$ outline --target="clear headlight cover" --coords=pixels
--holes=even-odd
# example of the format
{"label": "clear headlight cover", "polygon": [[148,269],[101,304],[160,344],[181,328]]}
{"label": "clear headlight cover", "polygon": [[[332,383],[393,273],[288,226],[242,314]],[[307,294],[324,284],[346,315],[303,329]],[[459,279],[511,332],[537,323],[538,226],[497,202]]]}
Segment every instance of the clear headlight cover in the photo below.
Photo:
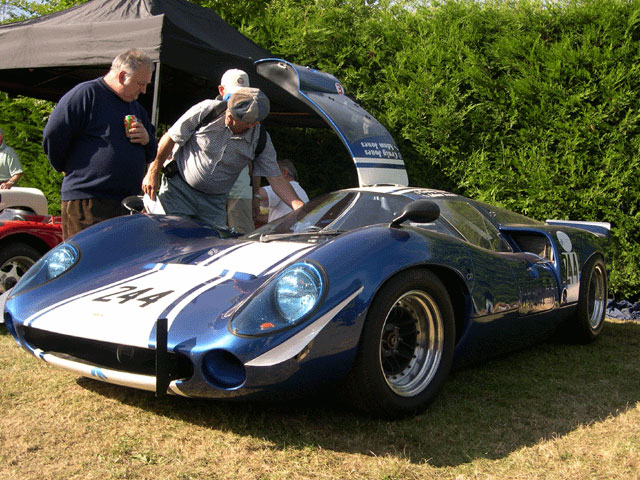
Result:
{"label": "clear headlight cover", "polygon": [[236,314],[231,323],[231,330],[235,333],[241,335],[259,335],[270,334],[288,328],[301,322],[313,311],[320,302],[326,288],[325,278],[321,271],[319,266],[308,262],[299,262],[288,267],[249,300],[243,309]]}
{"label": "clear headlight cover", "polygon": [[63,243],[48,252],[35,263],[23,276],[13,289],[11,296],[17,295],[31,289],[43,284],[61,275],[70,269],[77,261],[79,257],[79,253],[77,249],[74,245],[67,243]]}
{"label": "clear headlight cover", "polygon": [[314,308],[322,292],[322,278],[316,267],[309,264],[303,263],[294,265],[288,269],[276,280],[274,292],[274,300],[279,312],[287,322],[294,323],[299,319],[303,317]]}

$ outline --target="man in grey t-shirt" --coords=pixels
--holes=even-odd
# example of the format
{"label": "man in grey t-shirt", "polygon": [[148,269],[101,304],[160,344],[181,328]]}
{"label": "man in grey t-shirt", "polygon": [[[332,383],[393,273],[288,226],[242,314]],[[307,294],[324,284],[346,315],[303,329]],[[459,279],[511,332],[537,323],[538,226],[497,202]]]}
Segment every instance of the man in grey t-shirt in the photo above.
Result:
{"label": "man in grey t-shirt", "polygon": [[[257,88],[241,88],[232,95],[227,104],[226,111],[217,117],[203,122],[212,111],[219,107],[220,100],[206,100],[191,107],[162,137],[158,146],[158,152],[143,181],[142,190],[154,201],[156,196],[167,214],[185,216],[199,220],[212,226],[226,227],[226,198],[228,193],[242,169],[253,162],[254,175],[266,177],[276,194],[293,209],[300,208],[303,204],[287,180],[283,177],[277,164],[276,151],[267,133],[265,148],[257,156],[255,153],[260,129],[253,128],[269,114],[269,99]],[[158,180],[160,170],[172,152],[177,168],[177,174],[163,176],[161,186]]]}
{"label": "man in grey t-shirt", "polygon": [[23,171],[17,155],[14,149],[8,146],[4,141],[4,133],[0,127],[0,189],[10,189],[21,177],[23,175]]}

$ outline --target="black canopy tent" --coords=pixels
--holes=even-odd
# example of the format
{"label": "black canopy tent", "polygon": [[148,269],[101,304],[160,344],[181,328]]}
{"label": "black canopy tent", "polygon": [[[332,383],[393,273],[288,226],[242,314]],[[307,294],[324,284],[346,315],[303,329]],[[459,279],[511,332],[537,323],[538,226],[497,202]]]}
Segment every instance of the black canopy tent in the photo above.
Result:
{"label": "black canopy tent", "polygon": [[251,85],[263,89],[272,102],[272,112],[267,123],[289,125],[327,127],[326,123],[306,105],[275,84],[255,73],[254,60],[271,57],[270,53],[235,30],[213,11],[182,0],[91,0],[84,4],[49,15],[0,26],[0,89],[12,95],[20,95],[56,101],[77,83],[104,75],[114,57],[129,48],[138,48],[150,55],[156,65],[152,88],[138,100],[149,110],[154,123],[170,124],[190,106],[203,99],[215,97],[220,77],[227,68],[241,68],[249,74]]}

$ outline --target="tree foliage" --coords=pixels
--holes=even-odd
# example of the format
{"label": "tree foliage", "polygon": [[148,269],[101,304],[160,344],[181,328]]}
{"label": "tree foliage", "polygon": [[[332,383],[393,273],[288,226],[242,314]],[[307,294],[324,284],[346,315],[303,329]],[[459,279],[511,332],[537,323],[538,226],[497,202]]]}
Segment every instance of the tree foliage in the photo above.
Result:
{"label": "tree foliage", "polygon": [[[446,189],[497,204],[540,219],[556,218],[612,222],[611,284],[618,297],[637,298],[640,281],[639,155],[640,143],[640,0],[444,0],[440,1],[294,0],[255,0],[251,2],[229,2],[225,0],[197,0],[200,5],[211,8],[247,36],[277,56],[332,73],[345,85],[347,92],[388,127],[402,151],[412,184]],[[280,155],[299,161],[302,184],[314,194],[355,183],[355,175],[338,140],[327,132],[298,130],[291,132],[271,132]],[[10,129],[12,135],[22,129],[34,133],[29,141],[38,146],[43,121],[31,117],[46,114],[46,104],[20,113],[31,100],[0,97],[2,124],[15,101],[18,115],[34,123]],[[61,0],[40,5],[30,1],[32,12],[40,14],[77,2]],[[39,150],[16,145],[12,144],[33,165],[46,162]]]}
{"label": "tree foliage", "polygon": [[19,186],[39,188],[45,195],[49,201],[51,213],[59,213],[61,179],[59,174],[51,168],[41,147],[42,139],[42,131],[53,105],[49,102],[22,97],[10,100],[4,92],[0,92],[0,124],[3,128],[5,143],[15,149],[25,173],[19,182]]}

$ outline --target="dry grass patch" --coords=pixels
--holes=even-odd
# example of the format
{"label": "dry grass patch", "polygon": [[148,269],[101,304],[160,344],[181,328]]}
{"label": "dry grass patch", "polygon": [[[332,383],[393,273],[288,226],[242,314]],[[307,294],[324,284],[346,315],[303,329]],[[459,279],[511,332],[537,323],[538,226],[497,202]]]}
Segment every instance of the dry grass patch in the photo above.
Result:
{"label": "dry grass patch", "polygon": [[640,324],[607,321],[603,337],[588,347],[546,344],[454,373],[439,398],[423,415],[398,422],[384,422],[359,416],[328,398],[280,404],[249,404],[194,400],[174,397],[156,399],[152,394],[84,379],[50,367],[23,352],[0,326],[0,404],[2,411],[0,434],[0,479],[176,479],[386,479],[581,479],[640,478]]}

